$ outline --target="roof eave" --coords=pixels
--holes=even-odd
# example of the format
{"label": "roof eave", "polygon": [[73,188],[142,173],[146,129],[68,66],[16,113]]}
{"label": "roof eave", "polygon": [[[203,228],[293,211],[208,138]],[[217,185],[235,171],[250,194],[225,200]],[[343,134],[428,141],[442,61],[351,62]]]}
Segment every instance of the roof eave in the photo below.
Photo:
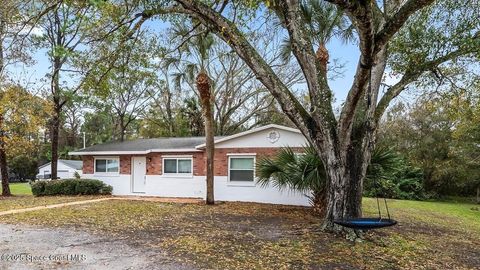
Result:
{"label": "roof eave", "polygon": [[183,148],[181,149],[154,149],[142,151],[80,151],[76,152],[74,151],[67,153],[70,155],[76,155],[80,156],[87,155],[115,155],[113,156],[120,155],[145,155],[151,153],[160,153],[165,152],[163,153],[186,152],[198,152],[202,151],[195,148]]}

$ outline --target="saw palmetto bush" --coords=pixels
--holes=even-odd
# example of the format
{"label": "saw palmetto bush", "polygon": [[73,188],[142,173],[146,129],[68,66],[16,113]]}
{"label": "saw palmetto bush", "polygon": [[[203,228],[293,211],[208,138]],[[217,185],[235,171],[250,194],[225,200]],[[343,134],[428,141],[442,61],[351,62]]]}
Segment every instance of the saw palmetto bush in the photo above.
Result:
{"label": "saw palmetto bush", "polygon": [[[291,148],[283,148],[273,157],[263,157],[258,160],[256,168],[256,174],[259,183],[263,186],[272,186],[282,189],[288,188],[309,194],[310,201],[316,213],[321,216],[323,214],[326,201],[326,176],[323,164],[320,158],[313,147],[306,146],[300,151],[295,151]],[[393,198],[402,198],[401,181],[398,181],[398,174],[405,175],[404,170],[406,165],[403,159],[394,151],[387,147],[379,147],[373,151],[370,164],[367,170],[365,189],[366,196],[382,196]]]}
{"label": "saw palmetto bush", "polygon": [[326,177],[323,164],[318,155],[312,147],[304,147],[303,151],[299,152],[295,152],[292,148],[287,147],[280,150],[274,158],[266,157],[260,158],[256,167],[256,174],[259,183],[263,186],[271,185],[281,189],[289,188],[306,193],[311,193],[310,199],[316,213],[322,216],[326,198],[325,186],[326,182]]}

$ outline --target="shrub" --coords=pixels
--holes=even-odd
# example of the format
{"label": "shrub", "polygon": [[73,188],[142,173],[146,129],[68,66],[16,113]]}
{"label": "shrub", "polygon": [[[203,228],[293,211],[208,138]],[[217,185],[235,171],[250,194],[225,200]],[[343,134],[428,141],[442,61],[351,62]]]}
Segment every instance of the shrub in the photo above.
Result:
{"label": "shrub", "polygon": [[372,164],[368,167],[367,175],[364,186],[364,195],[368,197],[381,197],[398,199],[421,200],[427,199],[429,197],[425,192],[423,182],[423,174],[421,170],[409,164],[402,156],[390,149],[385,150],[378,147],[372,156]]}
{"label": "shrub", "polygon": [[107,185],[101,181],[92,179],[64,179],[62,180],[38,181],[31,184],[32,190],[33,195],[38,196],[70,195],[110,195],[113,189],[111,186]]}
{"label": "shrub", "polygon": [[35,196],[39,196],[39,194],[44,194],[45,189],[46,181],[35,181],[30,183],[32,192]]}

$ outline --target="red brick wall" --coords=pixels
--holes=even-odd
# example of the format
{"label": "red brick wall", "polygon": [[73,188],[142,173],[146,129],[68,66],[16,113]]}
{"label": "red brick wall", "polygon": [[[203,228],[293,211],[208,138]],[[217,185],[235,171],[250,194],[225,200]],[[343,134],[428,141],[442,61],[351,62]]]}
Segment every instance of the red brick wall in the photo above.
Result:
{"label": "red brick wall", "polygon": [[[130,174],[131,172],[131,156],[129,155],[121,155],[120,157],[119,155],[120,163],[120,174]],[[83,174],[94,174],[94,157],[92,156],[82,156],[83,164]]]}
{"label": "red brick wall", "polygon": [[82,156],[83,164],[83,174],[93,174],[94,172],[94,160],[93,156]]}
{"label": "red brick wall", "polygon": [[193,174],[197,176],[198,175],[204,175],[205,168],[205,162],[203,156],[203,152],[192,152],[188,153],[182,152],[180,153],[152,153],[147,155],[147,175],[162,175],[162,169],[163,163],[162,155],[168,156],[172,156],[176,155],[180,156],[185,155],[193,155]]}
{"label": "red brick wall", "polygon": [[[193,174],[196,176],[202,176],[206,175],[205,162],[206,164],[204,152],[193,152],[187,153],[181,152],[183,153],[153,153],[146,155],[147,168],[147,175],[162,175],[162,155],[172,156],[173,155],[193,155]],[[256,153],[256,158],[257,160],[263,156],[270,156],[276,153],[280,148],[219,148],[215,149],[214,174],[217,176],[228,176],[228,158],[227,154],[232,153]],[[120,155],[120,174],[131,174],[131,163],[132,155]],[[83,156],[83,174],[94,174],[94,160],[93,156]]]}
{"label": "red brick wall", "polygon": [[147,155],[147,175],[160,175],[162,172],[162,159],[160,154],[158,153],[152,153]]}
{"label": "red brick wall", "polygon": [[280,148],[218,148],[215,149],[214,170],[214,175],[219,176],[228,176],[228,154],[233,153],[255,153],[256,160],[262,157],[274,155]]}
{"label": "red brick wall", "polygon": [[131,162],[132,156],[130,155],[122,155],[119,157],[120,161],[120,174],[131,174]]}

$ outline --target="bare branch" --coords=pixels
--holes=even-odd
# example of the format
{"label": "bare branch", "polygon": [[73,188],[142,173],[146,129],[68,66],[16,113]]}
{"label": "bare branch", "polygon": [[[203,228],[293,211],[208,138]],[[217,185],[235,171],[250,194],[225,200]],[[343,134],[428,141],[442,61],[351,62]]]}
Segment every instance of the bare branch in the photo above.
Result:
{"label": "bare branch", "polygon": [[245,62],[255,73],[257,77],[277,99],[284,110],[293,122],[295,122],[305,135],[310,134],[315,131],[306,127],[305,123],[311,123],[311,117],[296,98],[283,83],[274,72],[271,68],[246,39],[237,27],[227,19],[204,4],[197,1],[189,0],[177,0],[182,6],[184,10],[207,26],[234,49]]}
{"label": "bare branch", "polygon": [[383,27],[375,36],[375,51],[379,51],[393,36],[403,26],[410,16],[419,10],[429,5],[435,1],[433,0],[408,0],[389,20],[387,20]]}

